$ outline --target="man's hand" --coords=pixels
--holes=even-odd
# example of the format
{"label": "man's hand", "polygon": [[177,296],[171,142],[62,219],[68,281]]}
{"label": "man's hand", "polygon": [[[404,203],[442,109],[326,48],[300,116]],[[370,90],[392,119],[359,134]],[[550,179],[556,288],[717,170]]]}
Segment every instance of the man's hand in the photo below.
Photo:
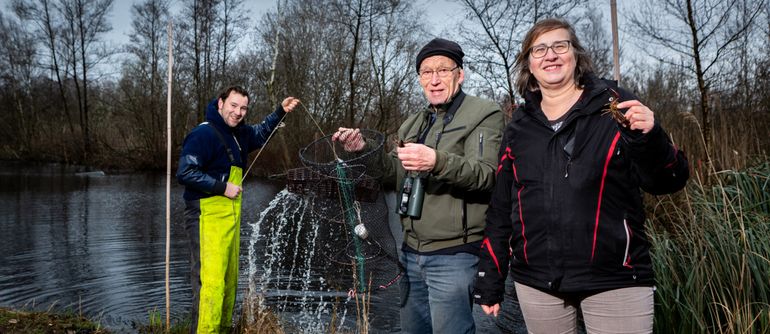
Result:
{"label": "man's hand", "polygon": [[350,152],[357,152],[361,150],[365,147],[365,141],[362,136],[359,129],[346,128],[340,127],[337,132],[333,133],[331,140],[334,141],[338,141],[342,144],[345,151]]}
{"label": "man's hand", "polygon": [[398,147],[396,151],[403,166],[407,171],[431,171],[435,165],[436,161],[436,153],[434,149],[422,144],[411,143],[407,143],[402,147]]}
{"label": "man's hand", "polygon": [[629,128],[633,130],[641,130],[645,134],[649,132],[654,126],[654,113],[647,107],[637,100],[631,100],[618,103],[617,108],[622,109],[629,108],[624,115],[629,122]]}
{"label": "man's hand", "polygon": [[497,317],[499,313],[500,306],[499,303],[492,306],[485,305],[481,305],[483,312],[488,315],[492,314],[495,317]]}
{"label": "man's hand", "polygon": [[225,196],[231,199],[235,199],[242,191],[242,187],[236,185],[230,182],[227,182],[226,190],[225,191],[224,196]]}
{"label": "man's hand", "polygon": [[300,103],[300,100],[296,98],[292,97],[288,97],[283,100],[281,104],[283,109],[286,113],[288,113],[292,112],[295,107]]}

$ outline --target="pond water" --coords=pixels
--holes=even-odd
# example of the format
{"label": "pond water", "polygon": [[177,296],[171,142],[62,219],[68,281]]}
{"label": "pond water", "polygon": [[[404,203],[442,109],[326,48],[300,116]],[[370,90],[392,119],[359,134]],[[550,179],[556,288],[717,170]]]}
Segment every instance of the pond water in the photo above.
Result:
{"label": "pond water", "polygon": [[[61,165],[36,165],[0,161],[0,306],[49,310],[81,312],[117,332],[134,332],[137,323],[146,323],[151,311],[165,312],[165,202],[166,176],[162,173],[104,174]],[[351,270],[344,260],[356,257],[339,250],[350,246],[339,240],[339,227],[318,218],[318,213],[328,208],[286,191],[284,182],[250,178],[245,184],[241,238],[241,255],[237,310],[250,289],[263,297],[263,303],[280,315],[289,333],[309,333],[328,332],[330,326],[347,331],[356,329],[356,304],[347,294],[352,284]],[[188,250],[183,221],[182,187],[172,180],[171,199],[170,292],[172,321],[189,318],[190,297]],[[395,284],[385,289],[373,289],[369,317],[372,333],[398,332],[398,288]],[[479,317],[478,332],[495,333],[500,331],[489,317]],[[373,211],[384,212],[384,203],[381,196]],[[373,262],[370,267],[379,270],[389,267]],[[377,275],[391,277],[392,272],[385,270]]]}

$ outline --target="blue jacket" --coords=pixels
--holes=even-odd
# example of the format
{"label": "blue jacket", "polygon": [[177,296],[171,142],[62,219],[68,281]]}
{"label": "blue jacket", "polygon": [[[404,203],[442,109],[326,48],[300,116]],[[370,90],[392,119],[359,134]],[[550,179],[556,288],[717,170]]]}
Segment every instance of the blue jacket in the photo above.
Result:
{"label": "blue jacket", "polygon": [[[248,154],[264,145],[273,130],[279,123],[285,113],[280,105],[258,125],[246,125],[243,120],[234,128],[229,127],[218,112],[217,100],[216,98],[208,104],[206,112],[206,121],[193,129],[185,138],[176,175],[179,183],[185,186],[184,200],[194,200],[224,194],[231,164],[246,169]],[[215,128],[220,132],[233,154],[234,162],[230,161],[225,146],[215,132]]]}

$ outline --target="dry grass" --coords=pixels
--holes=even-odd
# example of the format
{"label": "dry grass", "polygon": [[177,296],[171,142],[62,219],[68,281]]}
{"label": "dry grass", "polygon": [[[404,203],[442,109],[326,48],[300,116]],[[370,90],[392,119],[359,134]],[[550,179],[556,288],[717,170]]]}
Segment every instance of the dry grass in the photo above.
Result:
{"label": "dry grass", "polygon": [[103,334],[111,332],[103,328],[97,323],[91,321],[80,315],[72,313],[58,314],[53,314],[48,312],[17,311],[4,308],[0,308],[0,333],[67,333],[90,334]]}

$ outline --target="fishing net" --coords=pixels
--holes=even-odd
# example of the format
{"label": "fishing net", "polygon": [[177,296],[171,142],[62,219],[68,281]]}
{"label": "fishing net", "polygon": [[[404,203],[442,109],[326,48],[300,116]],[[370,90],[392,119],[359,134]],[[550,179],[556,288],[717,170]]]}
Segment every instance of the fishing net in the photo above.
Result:
{"label": "fishing net", "polygon": [[354,280],[339,283],[344,286],[353,282],[353,289],[358,292],[364,292],[370,289],[383,289],[389,287],[399,278],[402,271],[397,258],[395,242],[388,223],[388,211],[380,194],[375,165],[383,148],[384,136],[377,131],[362,129],[361,133],[367,144],[360,152],[347,152],[340,143],[331,140],[331,135],[327,135],[312,142],[300,150],[300,158],[305,166],[287,171],[288,190],[293,193],[314,197],[313,211],[320,221],[339,241],[331,247],[321,250],[329,261],[331,270],[349,269]]}

